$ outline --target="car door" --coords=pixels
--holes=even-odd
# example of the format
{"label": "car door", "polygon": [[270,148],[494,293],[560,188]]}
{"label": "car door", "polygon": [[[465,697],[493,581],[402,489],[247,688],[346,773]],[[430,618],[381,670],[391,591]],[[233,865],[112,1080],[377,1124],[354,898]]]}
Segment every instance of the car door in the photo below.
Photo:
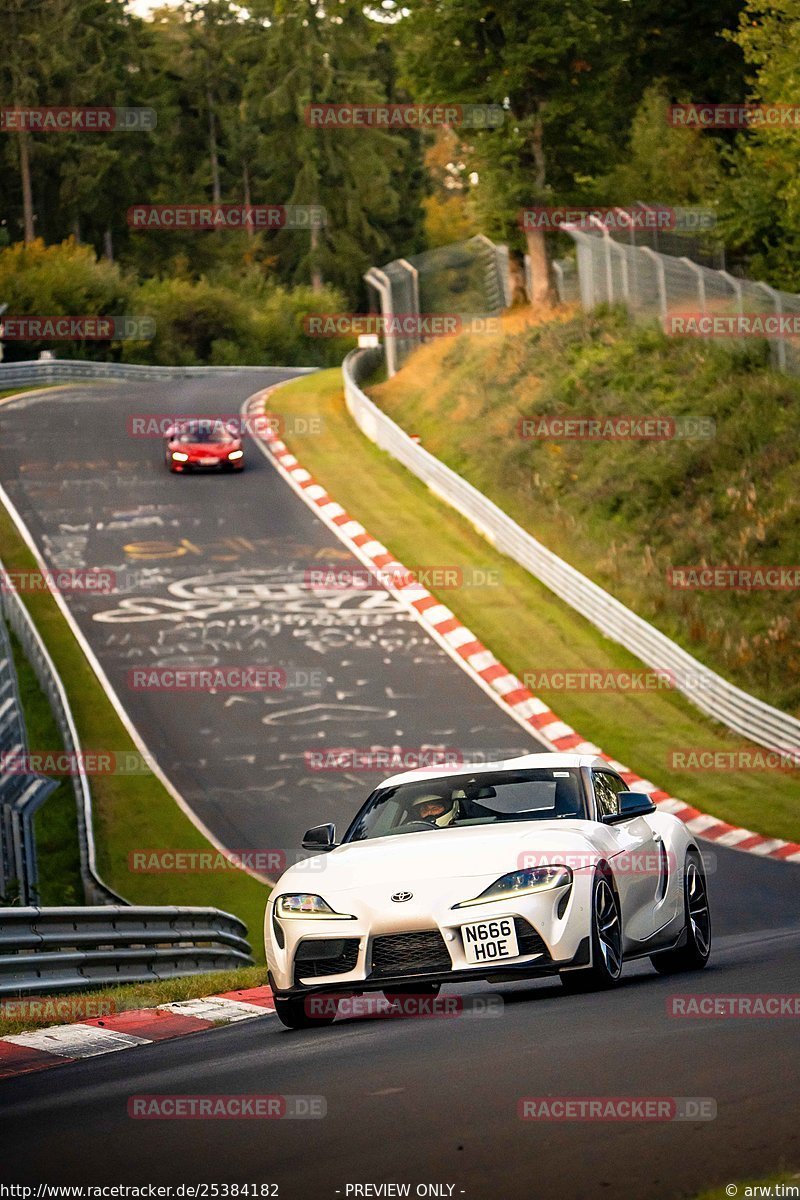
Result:
{"label": "car door", "polygon": [[[623,928],[626,944],[647,941],[668,919],[663,912],[663,902],[666,886],[666,865],[663,843],[647,816],[638,816],[613,824],[603,825],[601,839],[605,852],[609,854],[619,892],[623,918]],[[592,770],[592,782],[598,820],[605,815],[619,814],[618,793],[629,789],[624,781],[611,770]]]}

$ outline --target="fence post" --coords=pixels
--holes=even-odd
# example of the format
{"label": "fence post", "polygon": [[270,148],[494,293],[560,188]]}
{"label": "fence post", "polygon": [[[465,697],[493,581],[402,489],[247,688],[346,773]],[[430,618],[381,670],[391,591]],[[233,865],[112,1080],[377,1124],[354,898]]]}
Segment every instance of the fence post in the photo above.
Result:
{"label": "fence post", "polygon": [[611,255],[611,238],[608,229],[595,217],[591,215],[589,223],[599,228],[603,238],[605,257],[606,291],[606,298],[609,305],[614,303],[613,271]]}
{"label": "fence post", "polygon": [[728,284],[733,290],[737,299],[737,306],[739,315],[743,315],[743,291],[742,282],[725,270],[719,270],[718,274],[725,279]]}
{"label": "fence post", "polygon": [[706,295],[704,275],[702,267],[687,257],[683,256],[678,259],[683,263],[695,274],[697,281],[698,300],[700,305],[700,311],[703,316],[706,312]]}
{"label": "fence post", "polygon": [[[524,266],[524,277],[526,294],[529,302],[532,302],[533,287],[532,274],[532,267],[530,255],[526,253],[523,260]],[[554,271],[558,267],[554,262]],[[563,281],[563,271],[560,277]],[[561,271],[560,266],[557,271]]]}
{"label": "fence post", "polygon": [[640,252],[650,257],[653,261],[655,265],[658,279],[659,301],[659,310],[662,321],[666,331],[666,325],[668,313],[666,285],[664,264],[660,255],[648,247],[639,247]]}
{"label": "fence post", "polygon": [[[559,300],[562,304],[564,301],[564,275],[563,268],[559,262],[554,259],[553,264],[554,274],[556,278],[556,286]],[[526,266],[526,288],[527,286],[527,272],[530,260],[528,255],[525,256]],[[528,293],[530,298],[530,290]]]}
{"label": "fence post", "polygon": [[[765,283],[758,281],[754,285],[766,292],[773,302],[775,314],[780,320],[783,311],[780,293],[775,289]],[[779,327],[778,335],[775,340],[777,343],[777,357],[778,369],[785,373],[786,371],[786,348],[783,336]]]}
{"label": "fence post", "polygon": [[[365,281],[377,291],[381,299],[381,311],[384,318],[390,318],[393,314],[391,284],[387,275],[380,268],[372,267],[364,275]],[[384,344],[387,369],[387,373],[390,378],[397,373],[396,357],[396,348],[393,336],[384,333]]]}
{"label": "fence post", "polygon": [[613,250],[619,257],[621,277],[622,293],[622,297],[627,307],[629,307],[630,301],[630,292],[628,268],[626,249],[609,238],[609,246],[613,246]]}
{"label": "fence post", "polygon": [[[397,265],[409,273],[411,280],[412,308],[414,317],[420,317],[419,272],[406,258],[396,260]],[[418,328],[417,332],[406,335],[403,340],[402,348],[404,361],[414,346],[418,346],[425,340]],[[411,343],[410,348],[406,343]]]}

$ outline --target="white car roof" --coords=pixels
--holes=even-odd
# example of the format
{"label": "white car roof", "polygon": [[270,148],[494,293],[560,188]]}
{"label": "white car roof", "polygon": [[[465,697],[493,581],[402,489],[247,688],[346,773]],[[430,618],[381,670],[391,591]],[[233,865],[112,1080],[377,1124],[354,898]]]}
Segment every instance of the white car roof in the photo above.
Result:
{"label": "white car roof", "polygon": [[381,788],[402,783],[407,783],[461,775],[471,775],[503,769],[524,769],[540,767],[559,769],[564,768],[593,767],[609,769],[610,765],[607,761],[592,754],[544,752],[519,756],[511,759],[477,763],[463,763],[456,766],[439,766],[408,771],[391,776],[379,784]]}

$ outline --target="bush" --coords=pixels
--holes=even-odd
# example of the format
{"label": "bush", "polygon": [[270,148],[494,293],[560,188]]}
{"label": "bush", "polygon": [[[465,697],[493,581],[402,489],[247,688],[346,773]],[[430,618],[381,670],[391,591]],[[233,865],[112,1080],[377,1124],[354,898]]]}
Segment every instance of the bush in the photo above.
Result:
{"label": "bush", "polygon": [[[58,245],[46,246],[40,238],[27,245],[19,243],[0,251],[0,301],[8,305],[6,316],[76,316],[121,315],[129,312],[133,282],[114,264],[105,259],[98,260],[93,249],[69,239]],[[36,357],[42,349],[51,349],[57,357],[107,359],[112,358],[111,343],[92,341],[86,342],[38,340],[27,342],[3,341],[4,360],[14,361]]]}
{"label": "bush", "polygon": [[58,357],[176,366],[217,365],[334,366],[355,344],[354,339],[312,339],[304,332],[304,317],[310,313],[342,311],[346,306],[343,295],[331,287],[317,292],[306,286],[286,288],[265,277],[259,268],[242,271],[221,268],[214,277],[196,280],[182,274],[164,279],[139,280],[105,259],[98,259],[93,249],[70,240],[48,247],[40,240],[26,246],[21,243],[0,251],[0,300],[8,304],[9,316],[144,316],[153,318],[156,332],[151,340],[133,340],[69,342],[37,341],[4,343],[6,360],[28,359],[48,348]]}

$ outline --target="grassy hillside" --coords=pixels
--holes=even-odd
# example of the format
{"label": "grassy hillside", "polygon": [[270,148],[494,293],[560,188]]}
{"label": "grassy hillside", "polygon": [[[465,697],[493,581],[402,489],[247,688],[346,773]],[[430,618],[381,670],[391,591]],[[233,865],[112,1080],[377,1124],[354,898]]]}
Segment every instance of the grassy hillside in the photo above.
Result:
{"label": "grassy hillside", "polygon": [[[398,423],[500,505],[536,537],[717,671],[771,703],[800,715],[800,591],[685,591],[669,585],[669,568],[701,565],[786,566],[800,563],[800,437],[800,381],[769,371],[763,343],[738,350],[730,345],[667,337],[655,326],[633,326],[619,311],[591,316],[564,311],[531,319],[512,314],[500,335],[441,340],[421,349],[398,376],[373,388],[373,396]],[[524,440],[518,432],[520,420],[549,415],[581,417],[644,415],[679,417],[697,415],[715,422],[714,437],[652,441],[582,441]]]}

